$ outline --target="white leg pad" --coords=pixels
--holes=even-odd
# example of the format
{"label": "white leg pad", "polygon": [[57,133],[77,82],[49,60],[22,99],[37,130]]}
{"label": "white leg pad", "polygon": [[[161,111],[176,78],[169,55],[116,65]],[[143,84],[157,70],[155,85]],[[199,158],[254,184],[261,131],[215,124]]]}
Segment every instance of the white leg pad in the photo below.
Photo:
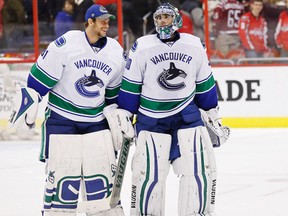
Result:
{"label": "white leg pad", "polygon": [[83,135],[50,135],[49,157],[48,164],[48,175],[46,185],[44,200],[44,213],[48,212],[52,214],[52,212],[64,212],[76,214],[76,210],[80,191],[80,184],[82,187],[83,200],[108,200],[108,197],[111,195],[114,169],[116,163],[112,140],[109,130],[105,130],[97,132]]}
{"label": "white leg pad", "polygon": [[179,191],[179,196],[178,211],[180,216],[193,215],[208,215],[209,213],[214,211],[216,182],[216,164],[211,140],[205,127],[200,126],[195,128],[183,129],[178,131],[178,137],[181,156],[172,163],[175,174],[181,175]]}
{"label": "white leg pad", "polygon": [[82,157],[83,159],[82,172],[84,180],[84,191],[85,193],[83,199],[86,200],[95,200],[107,198],[111,195],[112,191],[113,182],[116,169],[116,161],[114,149],[111,134],[109,130],[97,132],[96,133],[86,134],[83,139],[84,149],[83,147]]}
{"label": "white leg pad", "polygon": [[131,210],[130,215],[150,215],[165,216],[165,188],[166,180],[169,170],[170,165],[169,161],[169,157],[171,144],[171,136],[167,134],[163,134],[146,131],[141,131],[137,139],[137,144],[135,153],[132,160],[132,187]]}

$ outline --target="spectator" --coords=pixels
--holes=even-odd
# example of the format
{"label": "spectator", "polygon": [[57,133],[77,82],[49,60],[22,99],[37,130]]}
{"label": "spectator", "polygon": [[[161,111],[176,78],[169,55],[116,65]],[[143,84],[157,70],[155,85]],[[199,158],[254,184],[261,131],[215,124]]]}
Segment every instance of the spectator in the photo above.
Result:
{"label": "spectator", "polygon": [[38,11],[39,29],[39,33],[40,37],[45,36],[50,36],[52,39],[52,34],[54,39],[54,33],[55,35],[54,28],[54,23],[56,12],[55,13],[56,7],[56,0],[38,0]]}
{"label": "spectator", "polygon": [[179,0],[167,0],[167,2],[174,6],[178,10],[179,7],[179,11],[178,11],[182,18],[182,26],[179,30],[178,28],[178,32],[183,33],[194,34],[193,25],[192,18],[191,20],[190,13],[184,10],[185,9],[180,9],[180,4]]}
{"label": "spectator", "polygon": [[74,4],[74,0],[66,0],[64,3],[64,5],[62,11],[58,12],[58,13],[55,20],[55,34],[56,38],[57,38],[62,35],[68,31],[72,29],[73,23],[73,18]]}
{"label": "spectator", "polygon": [[4,44],[3,43],[3,37],[4,33],[3,26],[2,14],[2,10],[4,6],[4,0],[0,0],[0,45]]}
{"label": "spectator", "polygon": [[100,4],[104,6],[108,6],[106,5],[117,3],[117,0],[96,0],[95,3]]}
{"label": "spectator", "polygon": [[213,25],[213,33],[215,37],[215,46],[216,50],[220,51],[223,56],[226,56],[231,49],[236,49],[240,47],[240,42],[238,28],[239,20],[242,14],[244,14],[244,3],[240,2],[237,0],[221,0],[216,7],[214,11],[212,19]]}
{"label": "spectator", "polygon": [[23,4],[22,0],[8,0],[10,1],[5,1],[5,3],[2,11],[4,32],[6,41],[8,48],[20,48],[20,44],[24,36],[25,32],[24,25],[26,22],[25,17],[25,13]]}
{"label": "spectator", "polygon": [[275,40],[278,48],[280,48],[280,56],[283,57],[288,57],[288,0],[285,1],[286,9],[283,11],[282,11],[280,15],[278,20],[278,24],[276,28],[275,35]]}
{"label": "spectator", "polygon": [[123,4],[124,25],[126,24],[128,28],[132,31],[134,38],[137,38],[143,35],[143,21],[142,16],[141,16],[136,12],[134,2],[129,0],[124,0],[122,4]]}
{"label": "spectator", "polygon": [[183,21],[182,28],[181,27],[178,31],[181,33],[185,33],[194,34],[193,26],[193,22],[190,16],[186,11],[182,10],[180,10],[179,13],[181,16]]}
{"label": "spectator", "polygon": [[[33,25],[33,4],[32,0],[23,0],[23,5],[25,13],[25,17],[27,24],[32,25]],[[40,3],[41,2],[38,2],[38,7]],[[39,20],[39,16],[40,16],[38,13],[38,18]],[[39,12],[39,9],[38,10]]]}
{"label": "spectator", "polygon": [[267,33],[268,37],[267,42],[268,47],[278,48],[275,42],[275,36],[274,38],[275,30],[276,25],[277,27],[278,21],[278,17],[285,7],[283,4],[281,5],[282,2],[279,1],[275,3],[274,1],[273,3],[266,0],[263,0],[264,6],[262,11],[261,14],[265,19],[267,23],[267,27],[268,31]]}
{"label": "spectator", "polygon": [[193,34],[201,39],[201,41],[204,41],[204,17],[201,0],[185,0],[181,5],[180,9],[185,11],[189,13],[191,17],[193,26]]}
{"label": "spectator", "polygon": [[[124,29],[127,30],[131,30],[133,37],[138,38],[139,37],[143,35],[142,33],[142,29],[143,21],[142,16],[137,13],[136,8],[134,4],[134,1],[128,0],[123,0],[122,3],[123,17],[123,21]],[[117,13],[117,9],[116,6],[117,0],[96,0],[96,3],[105,6],[109,9],[109,5],[111,7],[109,11],[115,11],[115,13]],[[133,38],[131,39],[134,40]]]}
{"label": "spectator", "polygon": [[139,16],[143,18],[146,15],[150,14],[147,18],[145,25],[146,31],[147,34],[151,33],[155,33],[155,27],[154,23],[153,14],[157,7],[159,6],[160,2],[157,0],[131,0],[133,1],[133,5],[135,9],[135,11]]}
{"label": "spectator", "polygon": [[84,20],[83,16],[84,17],[86,12],[88,8],[94,4],[95,0],[82,0],[84,1],[79,1],[80,3],[75,7],[74,14],[74,20],[75,20],[73,28],[76,29],[81,30],[85,29],[84,28],[83,24]]}
{"label": "spectator", "polygon": [[245,14],[241,16],[240,20],[239,29],[239,35],[243,46],[245,50],[246,57],[250,58],[257,57],[263,57],[264,52],[270,51],[269,50],[267,46],[267,23],[264,17],[260,15],[261,12],[263,8],[263,0],[255,0],[250,3],[250,5],[251,11],[246,13]]}

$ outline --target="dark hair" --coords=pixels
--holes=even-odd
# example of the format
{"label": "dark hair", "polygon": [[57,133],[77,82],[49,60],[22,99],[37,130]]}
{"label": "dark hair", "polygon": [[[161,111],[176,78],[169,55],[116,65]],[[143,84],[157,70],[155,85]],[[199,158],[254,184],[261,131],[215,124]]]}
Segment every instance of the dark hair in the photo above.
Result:
{"label": "dark hair", "polygon": [[[84,23],[85,28],[87,28],[89,24],[88,25],[88,21]],[[94,18],[89,18],[92,19],[93,22],[97,21],[96,20],[95,16]]]}
{"label": "dark hair", "polygon": [[74,9],[76,5],[75,2],[75,0],[65,0],[63,3],[63,8],[66,2],[67,2],[71,5],[72,5]]}

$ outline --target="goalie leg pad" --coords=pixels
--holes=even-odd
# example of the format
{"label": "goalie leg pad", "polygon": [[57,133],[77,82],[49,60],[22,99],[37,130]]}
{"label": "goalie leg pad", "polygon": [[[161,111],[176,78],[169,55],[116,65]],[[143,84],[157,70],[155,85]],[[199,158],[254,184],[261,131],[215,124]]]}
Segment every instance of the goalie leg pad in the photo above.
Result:
{"label": "goalie leg pad", "polygon": [[88,201],[92,200],[107,199],[108,203],[108,197],[111,195],[112,191],[113,182],[116,170],[116,161],[114,149],[110,131],[108,129],[101,131],[83,135],[83,149],[82,153],[83,163],[82,170],[83,168],[83,177],[84,181],[83,183],[84,189],[83,200]]}
{"label": "goalie leg pad", "polygon": [[181,157],[178,158],[172,163],[174,171],[177,175],[181,175],[179,191],[178,211],[180,215],[208,215],[209,213],[214,211],[216,182],[216,164],[212,144],[206,128],[202,126],[194,128],[182,129],[178,131],[179,148],[180,148]]}
{"label": "goalie leg pad", "polygon": [[65,213],[73,215],[76,215],[76,211],[79,193],[80,189],[81,175],[81,135],[50,135],[50,144],[49,148],[50,154],[49,160],[47,166],[47,175],[45,192],[44,197],[44,215],[57,215],[57,212]]}
{"label": "goalie leg pad", "polygon": [[48,163],[48,173],[44,203],[44,212],[59,212],[76,213],[76,211],[80,189],[80,184],[83,188],[82,193],[84,200],[95,200],[99,199],[109,201],[108,197],[111,195],[114,169],[116,161],[111,136],[109,129],[101,131],[82,135],[50,135],[50,142],[49,149],[50,155]]}
{"label": "goalie leg pad", "polygon": [[132,182],[131,205],[131,210],[130,215],[154,215],[161,216],[165,215],[165,189],[166,179],[169,171],[170,165],[169,158],[171,143],[171,136],[167,134],[156,133],[147,131],[141,131],[138,136],[136,150],[132,160]]}

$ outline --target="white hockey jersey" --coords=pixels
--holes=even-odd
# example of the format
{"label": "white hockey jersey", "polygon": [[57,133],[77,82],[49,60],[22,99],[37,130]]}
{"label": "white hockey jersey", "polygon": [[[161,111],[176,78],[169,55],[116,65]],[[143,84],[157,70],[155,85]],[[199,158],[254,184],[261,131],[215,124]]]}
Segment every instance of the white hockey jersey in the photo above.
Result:
{"label": "white hockey jersey", "polygon": [[48,107],[57,113],[71,120],[85,122],[97,122],[104,118],[102,111],[105,105],[105,97],[109,99],[116,97],[119,89],[121,80],[125,65],[125,59],[123,56],[123,49],[117,41],[111,38],[107,37],[107,44],[101,49],[90,45],[86,37],[85,32],[79,31],[70,31],[49,44],[47,49],[39,57],[36,63],[32,68],[30,74],[39,83],[49,89]]}
{"label": "white hockey jersey", "polygon": [[[121,103],[122,98],[131,97],[129,101],[131,104],[133,99],[137,94],[140,98],[138,111],[148,116],[155,118],[161,118],[173,115],[179,112],[187,106],[193,99],[196,93],[199,94],[209,92],[215,85],[214,79],[211,70],[210,64],[206,54],[206,50],[198,37],[189,34],[181,33],[179,39],[173,42],[164,43],[155,35],[150,35],[139,38],[134,44],[129,54],[120,91],[119,102],[123,108],[133,112],[132,105]],[[213,93],[213,97],[217,99],[217,95]]]}

